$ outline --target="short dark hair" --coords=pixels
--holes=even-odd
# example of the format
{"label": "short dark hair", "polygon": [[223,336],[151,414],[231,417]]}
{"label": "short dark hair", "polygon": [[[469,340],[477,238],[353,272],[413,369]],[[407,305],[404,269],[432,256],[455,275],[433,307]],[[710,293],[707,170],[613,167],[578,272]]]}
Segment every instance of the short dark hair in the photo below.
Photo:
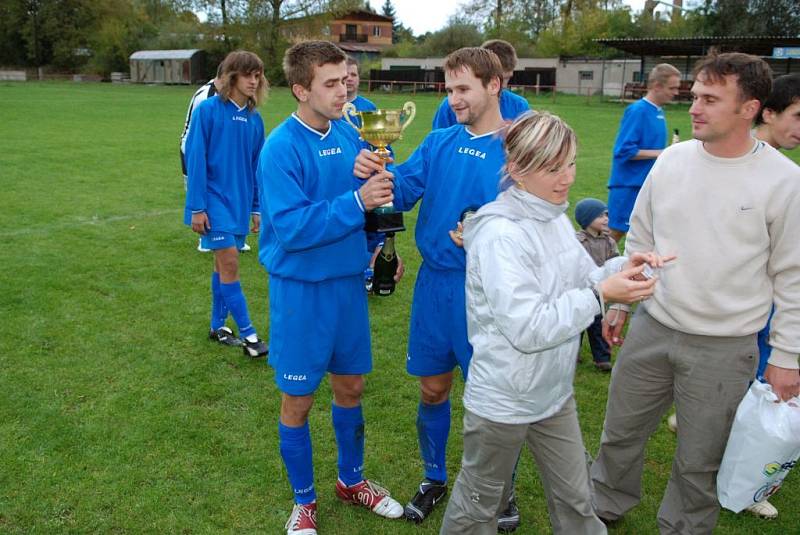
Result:
{"label": "short dark hair", "polygon": [[800,72],[777,77],[773,82],[771,93],[764,102],[760,112],[756,120],[756,124],[763,124],[763,110],[768,109],[778,114],[783,112],[787,108],[796,102],[800,101]]}
{"label": "short dark hair", "polygon": [[480,47],[492,51],[498,56],[504,72],[514,71],[516,67],[518,59],[515,49],[509,42],[499,39],[494,39],[484,42]]}
{"label": "short dark hair", "polygon": [[295,44],[286,51],[283,61],[283,70],[290,88],[296,83],[307,89],[310,88],[313,79],[314,67],[320,67],[327,64],[339,64],[347,61],[347,55],[337,46],[331,42],[318,40],[319,41],[307,41]]}
{"label": "short dark hair", "polygon": [[757,56],[737,52],[721,53],[713,52],[697,63],[694,70],[694,79],[697,80],[700,76],[708,78],[712,83],[725,83],[725,76],[732,75],[736,76],[736,81],[739,91],[741,102],[754,99],[763,104],[769,95],[772,87],[772,70],[766,62]]}
{"label": "short dark hair", "polygon": [[351,56],[348,55],[346,61],[347,66],[355,65],[356,66],[360,66],[360,65],[359,61]]}
{"label": "short dark hair", "polygon": [[456,71],[464,67],[470,68],[475,76],[481,80],[483,86],[487,87],[492,78],[498,78],[502,84],[503,72],[504,72],[500,60],[496,54],[488,49],[476,47],[463,47],[449,54],[445,59],[443,67],[446,72]]}

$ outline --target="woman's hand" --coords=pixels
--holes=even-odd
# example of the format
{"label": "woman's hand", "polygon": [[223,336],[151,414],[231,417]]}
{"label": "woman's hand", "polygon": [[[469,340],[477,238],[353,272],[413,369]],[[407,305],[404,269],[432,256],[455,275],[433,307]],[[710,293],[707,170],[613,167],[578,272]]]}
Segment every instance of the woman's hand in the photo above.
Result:
{"label": "woman's hand", "polygon": [[643,281],[652,277],[652,270],[659,269],[663,267],[667,263],[676,259],[676,255],[661,256],[651,251],[644,253],[633,253],[623,267],[626,270],[634,267],[646,265],[650,267],[650,269],[645,268],[645,271],[636,276],[634,280]]}
{"label": "woman's hand", "polygon": [[648,263],[642,263],[637,266],[625,269],[611,276],[599,283],[598,288],[602,293],[603,301],[608,302],[630,304],[644,300],[653,295],[657,277],[645,278],[642,273]]}

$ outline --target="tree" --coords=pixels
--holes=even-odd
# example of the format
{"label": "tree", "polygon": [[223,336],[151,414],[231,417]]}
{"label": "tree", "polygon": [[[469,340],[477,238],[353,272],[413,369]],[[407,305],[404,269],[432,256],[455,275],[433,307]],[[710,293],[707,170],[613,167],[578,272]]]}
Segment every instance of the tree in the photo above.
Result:
{"label": "tree", "polygon": [[560,0],[543,0],[532,2],[525,0],[472,0],[464,6],[465,18],[488,33],[494,35],[521,33],[527,36],[528,40],[535,39],[540,32],[552,24],[558,17],[561,5]]}
{"label": "tree", "polygon": [[464,47],[474,46],[478,46],[484,41],[483,36],[479,29],[474,24],[456,19],[450,19],[446,27],[429,35],[421,45],[421,51],[424,55],[431,56],[445,56],[454,50]]}
{"label": "tree", "polygon": [[392,43],[396,44],[402,41],[413,41],[414,38],[413,33],[410,29],[404,26],[398,19],[396,15],[396,11],[391,0],[386,0],[382,6],[381,11],[381,15],[393,18],[392,27]]}
{"label": "tree", "polygon": [[28,65],[27,50],[27,45],[20,30],[25,18],[25,13],[22,4],[17,2],[5,2],[0,4],[0,65],[19,66]]}
{"label": "tree", "polygon": [[707,13],[706,28],[708,35],[800,35],[800,4],[795,0],[706,0],[703,10]]}

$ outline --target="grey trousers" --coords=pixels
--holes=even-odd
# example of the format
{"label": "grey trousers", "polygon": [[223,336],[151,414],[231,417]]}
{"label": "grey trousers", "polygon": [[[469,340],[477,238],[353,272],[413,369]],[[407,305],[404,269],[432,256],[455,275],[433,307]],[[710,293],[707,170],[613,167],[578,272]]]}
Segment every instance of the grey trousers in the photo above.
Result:
{"label": "grey trousers", "polygon": [[547,419],[530,424],[504,424],[492,422],[465,410],[462,467],[453,487],[441,530],[440,535],[495,535],[497,531],[497,515],[506,505],[512,489],[512,476],[522,445],[526,443],[533,454],[542,480],[554,534],[606,534],[606,528],[594,513],[591,502],[586,455],[578,422],[575,401],[571,397],[560,412]]}
{"label": "grey trousers", "polygon": [[658,515],[657,523],[661,534],[710,534],[718,521],[719,507],[716,492],[716,477],[737,408],[754,376],[758,361],[756,334],[738,337],[712,337],[686,334],[661,325],[640,306],[634,317],[612,373],[603,432],[598,456],[591,468],[594,503],[598,515],[609,520],[617,519],[640,502],[644,447],[674,399],[678,420],[677,445],[671,473]]}

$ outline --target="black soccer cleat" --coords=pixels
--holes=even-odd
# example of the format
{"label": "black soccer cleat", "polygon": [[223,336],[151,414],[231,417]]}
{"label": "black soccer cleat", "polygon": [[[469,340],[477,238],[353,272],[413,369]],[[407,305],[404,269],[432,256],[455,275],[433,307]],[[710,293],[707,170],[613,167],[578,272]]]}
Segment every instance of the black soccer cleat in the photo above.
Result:
{"label": "black soccer cleat", "polygon": [[510,533],[516,530],[520,524],[520,514],[516,502],[515,497],[512,493],[507,506],[498,516],[498,520],[497,527],[498,533]]}
{"label": "black soccer cleat", "polygon": [[419,490],[408,504],[404,507],[404,515],[407,520],[414,522],[418,524],[428,517],[435,507],[447,494],[447,488],[446,484],[434,482],[425,478],[419,486]]}
{"label": "black soccer cleat", "polygon": [[257,358],[268,354],[268,345],[264,341],[259,338],[252,342],[248,341],[248,340],[244,338],[240,340],[242,344],[244,355],[253,358]]}
{"label": "black soccer cleat", "polygon": [[223,345],[232,346],[243,346],[242,341],[234,335],[233,331],[229,328],[224,326],[216,330],[210,330],[208,338]]}

